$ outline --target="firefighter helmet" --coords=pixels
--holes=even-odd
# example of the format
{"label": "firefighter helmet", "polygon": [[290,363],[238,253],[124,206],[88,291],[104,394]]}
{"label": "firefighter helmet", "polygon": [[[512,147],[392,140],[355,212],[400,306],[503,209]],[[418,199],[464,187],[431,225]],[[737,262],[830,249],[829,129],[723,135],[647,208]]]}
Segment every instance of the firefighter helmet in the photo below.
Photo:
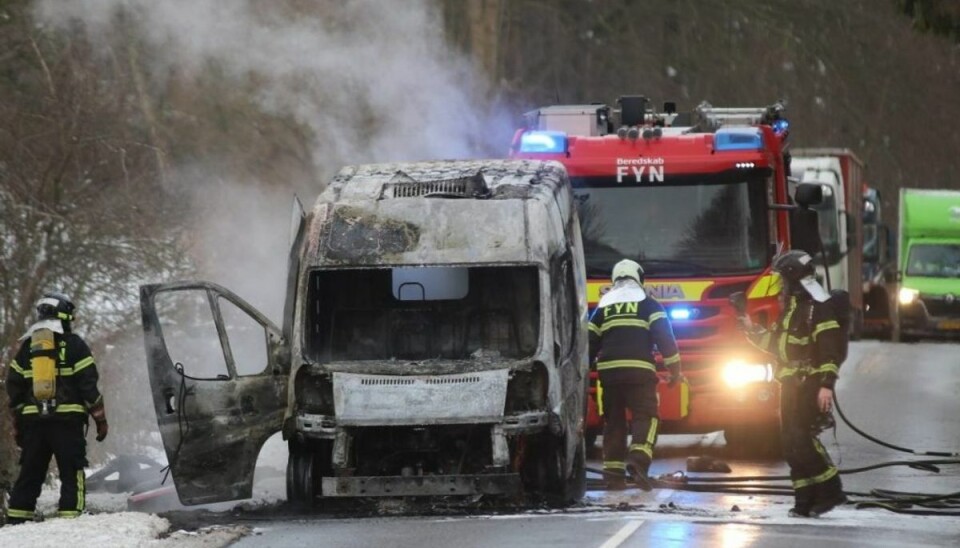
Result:
{"label": "firefighter helmet", "polygon": [[798,250],[791,250],[776,258],[773,264],[773,270],[781,275],[784,281],[796,287],[797,282],[805,278],[815,276],[815,270],[812,257],[805,252]]}
{"label": "firefighter helmet", "polygon": [[68,297],[60,293],[50,292],[52,293],[45,293],[41,299],[37,302],[37,312],[39,320],[50,319],[57,319],[68,322],[73,320],[73,314],[75,306]]}
{"label": "firefighter helmet", "polygon": [[621,278],[630,278],[642,284],[644,281],[644,271],[640,264],[630,259],[623,259],[614,266],[611,277],[612,281],[615,282]]}

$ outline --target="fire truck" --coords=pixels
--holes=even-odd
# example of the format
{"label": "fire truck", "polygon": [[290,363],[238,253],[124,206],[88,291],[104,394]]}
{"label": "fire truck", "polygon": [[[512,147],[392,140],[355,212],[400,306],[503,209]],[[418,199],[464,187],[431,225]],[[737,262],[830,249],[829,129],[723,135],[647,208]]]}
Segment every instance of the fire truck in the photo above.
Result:
{"label": "fire truck", "polygon": [[[790,127],[780,103],[762,108],[716,108],[704,102],[691,112],[678,112],[675,103],[665,103],[662,113],[654,111],[644,96],[621,96],[616,107],[600,104],[548,106],[526,113],[524,127],[516,132],[511,147],[512,157],[557,160],[565,166],[572,180],[580,218],[588,281],[588,303],[593,308],[610,286],[611,267],[622,258],[636,259],[645,269],[647,290],[665,306],[680,347],[685,381],[671,390],[660,383],[660,414],[663,433],[702,433],[723,430],[728,446],[752,453],[772,453],[778,446],[779,387],[774,381],[770,359],[750,346],[739,329],[730,296],[741,291],[747,295],[747,311],[755,321],[765,324],[778,314],[777,285],[771,271],[772,258],[781,250],[790,249],[793,202],[788,189],[789,156],[786,142]],[[598,414],[596,377],[589,388],[587,434],[588,442],[602,432],[602,417]]]}

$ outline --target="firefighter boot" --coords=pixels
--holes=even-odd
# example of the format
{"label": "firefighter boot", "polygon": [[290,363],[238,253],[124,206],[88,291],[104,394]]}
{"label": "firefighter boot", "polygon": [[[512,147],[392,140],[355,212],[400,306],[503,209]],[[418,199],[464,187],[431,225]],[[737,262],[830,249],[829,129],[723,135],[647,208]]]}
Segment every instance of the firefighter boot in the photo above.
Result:
{"label": "firefighter boot", "polygon": [[652,491],[652,484],[648,476],[651,459],[645,453],[638,451],[631,451],[627,457],[627,469],[632,479],[642,491]]}
{"label": "firefighter boot", "polygon": [[626,489],[626,475],[623,470],[603,469],[603,477],[608,491],[621,491]]}
{"label": "firefighter boot", "polygon": [[788,515],[791,517],[816,517],[811,514],[811,508],[814,503],[814,499],[817,487],[812,485],[795,489],[795,506],[789,510]]}
{"label": "firefighter boot", "polygon": [[814,501],[810,509],[811,516],[816,517],[822,515],[847,502],[847,499],[843,491],[841,481],[839,475],[835,475],[827,481],[815,486],[815,494]]}

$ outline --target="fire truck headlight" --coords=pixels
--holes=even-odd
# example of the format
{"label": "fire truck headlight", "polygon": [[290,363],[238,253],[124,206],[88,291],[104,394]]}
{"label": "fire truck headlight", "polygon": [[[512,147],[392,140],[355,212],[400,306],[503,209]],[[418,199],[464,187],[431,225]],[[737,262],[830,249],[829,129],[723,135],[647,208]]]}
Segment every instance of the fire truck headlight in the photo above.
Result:
{"label": "fire truck headlight", "polygon": [[749,364],[739,360],[734,360],[727,363],[723,370],[722,376],[727,385],[734,388],[740,387],[750,383],[769,382],[773,381],[773,374],[772,367],[768,364]]}
{"label": "fire truck headlight", "polygon": [[669,315],[672,320],[687,320],[691,318],[692,314],[691,309],[684,307],[674,307],[670,309]]}
{"label": "fire truck headlight", "polygon": [[899,302],[904,305],[908,305],[916,301],[919,296],[919,291],[914,289],[904,287],[899,290]]}

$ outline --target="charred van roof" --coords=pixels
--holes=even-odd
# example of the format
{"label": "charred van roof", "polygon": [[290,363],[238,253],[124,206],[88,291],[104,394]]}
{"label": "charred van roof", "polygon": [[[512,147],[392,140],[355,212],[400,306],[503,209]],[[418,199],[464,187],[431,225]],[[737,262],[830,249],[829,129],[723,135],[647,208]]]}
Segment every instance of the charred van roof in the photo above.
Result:
{"label": "charred van roof", "polygon": [[544,230],[544,227],[563,227],[570,217],[572,196],[565,168],[560,163],[528,160],[472,160],[360,165],[344,167],[318,198],[309,218],[303,258],[305,265],[354,267],[382,264],[397,265],[519,263],[537,262],[564,246],[563,231]]}
{"label": "charred van roof", "polygon": [[344,167],[332,180],[318,201],[328,202],[377,199],[422,198],[522,199],[542,192],[536,188],[541,185],[553,189],[562,182],[565,171],[560,163],[524,160],[470,160],[466,161],[440,161],[357,165]]}

